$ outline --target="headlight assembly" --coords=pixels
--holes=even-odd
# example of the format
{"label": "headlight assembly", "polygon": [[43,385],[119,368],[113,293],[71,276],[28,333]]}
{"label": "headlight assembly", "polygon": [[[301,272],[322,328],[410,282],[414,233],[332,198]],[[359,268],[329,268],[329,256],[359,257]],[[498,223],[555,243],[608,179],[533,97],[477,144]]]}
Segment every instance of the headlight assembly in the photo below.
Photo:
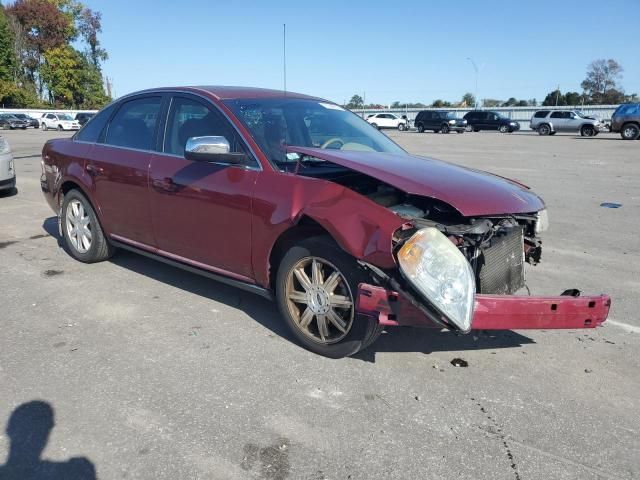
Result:
{"label": "headlight assembly", "polygon": [[10,146],[6,139],[0,137],[0,154],[3,154],[8,153],[11,151]]}
{"label": "headlight assembly", "polygon": [[535,233],[538,234],[547,230],[549,226],[549,222],[547,210],[543,209],[536,214],[537,218],[535,225]]}
{"label": "headlight assembly", "polygon": [[475,276],[470,264],[464,256],[453,243],[436,228],[429,227],[419,230],[402,246],[398,253],[398,260],[401,271],[405,277],[417,291],[425,297],[448,321],[465,333],[471,329],[475,299]]}
{"label": "headlight assembly", "polygon": [[448,123],[453,125],[454,124],[456,123],[456,120],[454,119],[450,119]]}

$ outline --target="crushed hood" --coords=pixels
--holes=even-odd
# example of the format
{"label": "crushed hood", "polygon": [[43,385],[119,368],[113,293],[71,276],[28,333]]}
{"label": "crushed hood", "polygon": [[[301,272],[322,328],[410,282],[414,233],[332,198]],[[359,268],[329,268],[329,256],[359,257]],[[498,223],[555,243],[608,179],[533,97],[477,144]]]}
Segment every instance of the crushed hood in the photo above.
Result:
{"label": "crushed hood", "polygon": [[288,151],[311,156],[343,166],[367,175],[410,194],[438,199],[452,206],[464,216],[481,216],[536,212],[544,208],[544,202],[526,186],[514,181],[482,171],[467,168],[439,160],[405,154],[335,150],[289,146]]}

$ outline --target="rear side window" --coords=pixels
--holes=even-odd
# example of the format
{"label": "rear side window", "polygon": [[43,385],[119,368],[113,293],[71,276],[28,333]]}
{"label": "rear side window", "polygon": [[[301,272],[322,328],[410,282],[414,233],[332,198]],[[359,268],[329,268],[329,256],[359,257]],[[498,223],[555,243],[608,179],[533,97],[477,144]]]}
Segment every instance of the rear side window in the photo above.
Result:
{"label": "rear side window", "polygon": [[109,119],[115,108],[115,104],[111,104],[102,110],[89,120],[79,132],[74,137],[76,140],[96,143],[100,135]]}
{"label": "rear side window", "polygon": [[550,118],[565,118],[564,112],[559,112],[559,111],[557,112],[553,112],[550,116]]}
{"label": "rear side window", "polygon": [[153,141],[156,124],[162,101],[161,97],[146,97],[125,102],[121,106],[111,121],[108,127],[105,143],[109,145],[146,150],[151,150],[153,145]]}
{"label": "rear side window", "polygon": [[545,118],[549,112],[547,111],[539,111],[535,113],[534,117],[537,118]]}

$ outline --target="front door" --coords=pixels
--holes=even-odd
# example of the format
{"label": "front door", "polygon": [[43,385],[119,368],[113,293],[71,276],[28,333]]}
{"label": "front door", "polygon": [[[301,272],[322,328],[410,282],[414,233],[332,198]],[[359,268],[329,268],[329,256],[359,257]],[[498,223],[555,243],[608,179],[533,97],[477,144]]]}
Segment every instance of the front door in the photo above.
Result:
{"label": "front door", "polygon": [[260,173],[260,167],[256,160],[254,166],[246,167],[221,163],[199,162],[184,159],[185,144],[189,138],[203,136],[224,136],[229,142],[233,152],[249,152],[230,122],[214,106],[199,98],[186,95],[173,96],[167,119],[163,149],[152,156],[150,171],[150,195],[151,211],[158,247],[162,252],[179,260],[207,269],[234,276],[241,280],[249,280],[254,277],[251,265],[251,234],[252,200],[255,183]]}
{"label": "front door", "polygon": [[[152,246],[154,242],[153,230],[150,218],[148,190],[148,171],[150,159],[155,145],[156,121],[162,102],[162,96],[146,96],[132,99],[123,103],[109,123],[104,139],[92,146],[86,168],[87,174],[93,177],[94,195],[106,230],[120,240],[127,240]],[[157,115],[152,121],[144,121],[151,114]]]}

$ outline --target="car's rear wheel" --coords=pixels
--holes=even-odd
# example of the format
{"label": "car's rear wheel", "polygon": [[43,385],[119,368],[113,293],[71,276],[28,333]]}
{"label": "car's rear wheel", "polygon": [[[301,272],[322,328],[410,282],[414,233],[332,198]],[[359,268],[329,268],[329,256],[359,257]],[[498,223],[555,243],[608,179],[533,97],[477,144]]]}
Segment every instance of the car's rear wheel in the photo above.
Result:
{"label": "car's rear wheel", "polygon": [[585,125],[581,128],[580,132],[581,136],[586,137],[590,137],[595,136],[596,131],[594,127],[590,125]]}
{"label": "car's rear wheel", "polygon": [[440,133],[447,134],[451,131],[450,130],[449,125],[445,123],[444,125],[443,123],[440,129]]}
{"label": "car's rear wheel", "polygon": [[372,343],[380,335],[382,328],[377,321],[367,317],[356,315],[356,296],[359,283],[368,281],[367,275],[352,257],[338,247],[331,238],[323,236],[309,238],[291,247],[280,262],[276,282],[276,295],[279,308],[293,334],[304,347],[318,354],[332,358],[339,358],[351,355]]}
{"label": "car's rear wheel", "polygon": [[502,133],[508,133],[509,131],[509,127],[506,125],[502,125],[499,127],[499,131]]}
{"label": "car's rear wheel", "polygon": [[71,189],[64,197],[61,215],[61,222],[64,244],[68,252],[77,260],[87,263],[92,263],[106,260],[113,255],[114,249],[109,243],[100,225],[94,210],[90,203],[79,190]]}
{"label": "car's rear wheel", "polygon": [[551,133],[551,129],[549,125],[547,124],[540,124],[537,130],[539,135],[546,136],[544,135],[548,135]]}
{"label": "car's rear wheel", "polygon": [[418,123],[417,126],[417,130],[419,133],[423,133],[425,131],[424,127],[422,123]]}
{"label": "car's rear wheel", "polygon": [[630,123],[623,125],[623,126],[620,132],[622,139],[627,140],[634,140],[640,138],[640,128],[637,124]]}

